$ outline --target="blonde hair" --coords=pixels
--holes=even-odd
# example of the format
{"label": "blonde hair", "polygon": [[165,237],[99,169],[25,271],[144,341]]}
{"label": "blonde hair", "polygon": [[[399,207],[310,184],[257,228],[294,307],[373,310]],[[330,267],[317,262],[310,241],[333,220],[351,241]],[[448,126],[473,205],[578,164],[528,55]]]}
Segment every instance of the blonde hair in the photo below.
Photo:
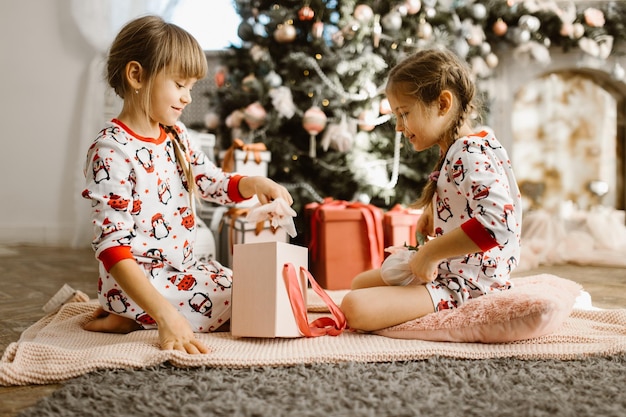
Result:
{"label": "blonde hair", "polygon": [[[415,98],[419,104],[425,107],[430,105],[437,101],[443,91],[448,90],[454,95],[458,104],[454,110],[455,114],[449,127],[440,140],[440,144],[445,144],[447,150],[452,142],[457,139],[459,130],[477,106],[475,102],[475,87],[468,65],[455,54],[447,49],[434,48],[419,51],[403,60],[389,71],[387,86],[387,91],[396,91],[401,94]],[[412,204],[413,207],[422,208],[431,204],[436,188],[436,181],[429,180],[417,201]],[[446,158],[442,151],[439,158],[434,167],[433,171],[439,170]]]}
{"label": "blonde hair", "polygon": [[[179,76],[185,79],[192,78],[200,80],[206,76],[208,68],[205,53],[195,38],[185,30],[174,24],[166,22],[159,16],[147,15],[131,21],[122,28],[111,45],[108,56],[106,79],[117,95],[126,100],[134,100],[134,93],[126,78],[125,72],[127,64],[132,61],[138,62],[142,68],[142,79],[145,89],[138,104],[148,118],[150,111],[150,106],[152,87],[155,77],[163,71]],[[166,126],[166,131],[174,137],[174,150],[185,177],[190,195],[194,190],[194,181],[187,152],[176,131],[172,127]]]}

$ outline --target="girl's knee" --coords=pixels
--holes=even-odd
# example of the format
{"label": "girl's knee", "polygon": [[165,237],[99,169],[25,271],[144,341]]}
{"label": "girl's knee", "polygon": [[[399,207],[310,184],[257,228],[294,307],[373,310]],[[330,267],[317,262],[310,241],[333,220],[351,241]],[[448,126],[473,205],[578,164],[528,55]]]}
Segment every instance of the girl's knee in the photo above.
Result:
{"label": "girl's knee", "polygon": [[344,296],[340,308],[345,315],[348,326],[353,329],[362,330],[366,329],[368,320],[367,315],[368,310],[364,298],[359,296],[358,292],[351,291]]}

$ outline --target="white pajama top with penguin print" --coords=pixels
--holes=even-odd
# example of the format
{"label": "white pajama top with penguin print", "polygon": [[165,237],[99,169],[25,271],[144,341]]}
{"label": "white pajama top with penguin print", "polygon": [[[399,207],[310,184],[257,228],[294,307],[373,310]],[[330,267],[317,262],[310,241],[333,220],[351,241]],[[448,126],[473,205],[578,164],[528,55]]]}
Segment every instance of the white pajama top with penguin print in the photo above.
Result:
{"label": "white pajama top with penguin print", "polygon": [[[86,187],[82,196],[91,201],[94,232],[93,247],[99,262],[98,300],[105,310],[134,320],[145,328],[156,328],[156,323],[122,289],[108,270],[122,259],[134,258],[144,270],[146,277],[159,292],[187,318],[195,332],[208,332],[216,329],[230,318],[232,271],[215,261],[199,262],[193,254],[197,226],[191,205],[185,176],[180,165],[176,161],[173,138],[175,134],[162,128],[159,138],[145,138],[134,133],[120,121],[112,120],[99,134],[89,149],[85,167]],[[182,145],[183,151],[191,165],[198,192],[203,199],[222,204],[237,202],[243,200],[237,188],[241,176],[225,173],[213,164],[203,152],[191,143],[184,125],[180,123],[169,129],[176,132]]]}
{"label": "white pajama top with penguin print", "polygon": [[473,135],[460,138],[453,143],[447,153],[439,174],[436,191],[433,199],[435,236],[440,236],[459,227],[481,248],[480,252],[445,260],[439,264],[438,277],[426,286],[432,298],[436,311],[457,307],[472,298],[511,288],[510,274],[519,262],[522,215],[521,195],[506,151],[492,133],[482,131]]}

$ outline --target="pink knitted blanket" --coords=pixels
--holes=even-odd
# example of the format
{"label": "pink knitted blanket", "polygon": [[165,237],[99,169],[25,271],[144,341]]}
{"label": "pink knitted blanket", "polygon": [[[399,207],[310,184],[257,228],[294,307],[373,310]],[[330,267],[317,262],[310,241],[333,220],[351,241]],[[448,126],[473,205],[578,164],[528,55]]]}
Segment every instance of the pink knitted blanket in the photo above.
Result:
{"label": "pink knitted blanket", "polygon": [[319,362],[334,363],[347,361],[373,362],[426,359],[435,356],[471,359],[484,359],[502,357],[513,357],[527,359],[550,358],[571,359],[592,355],[613,355],[626,351],[626,309],[612,310],[574,310],[558,331],[548,335],[524,341],[492,344],[443,342],[397,339],[370,334],[347,332],[337,337],[326,336],[315,338],[281,339],[235,339],[228,332],[198,335],[212,350],[209,354],[190,355],[175,351],[165,351],[158,349],[157,330],[138,331],[125,335],[95,333],[82,330],[82,324],[89,319],[97,305],[94,301],[65,304],[58,313],[46,316],[26,330],[18,341],[9,345],[0,360],[0,385],[22,385],[60,382],[95,370],[109,368],[138,368],[155,365],[168,361],[178,367],[216,366],[235,367],[288,365]]}

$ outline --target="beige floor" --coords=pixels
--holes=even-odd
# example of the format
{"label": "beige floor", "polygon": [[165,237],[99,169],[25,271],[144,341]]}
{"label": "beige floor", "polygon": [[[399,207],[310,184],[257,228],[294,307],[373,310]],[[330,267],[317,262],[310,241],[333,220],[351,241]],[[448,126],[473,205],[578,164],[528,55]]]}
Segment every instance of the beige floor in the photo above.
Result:
{"label": "beige floor", "polygon": [[[90,248],[80,250],[61,248],[19,246],[21,247],[0,247],[0,318],[0,351],[4,351],[8,344],[17,341],[21,333],[44,315],[41,308],[50,297],[65,283],[84,292],[91,297],[95,296],[97,276],[97,266]],[[626,308],[626,269],[561,265],[540,268],[515,275],[521,276],[542,273],[551,273],[580,283],[591,296],[594,306],[602,308]],[[60,385],[45,385],[41,386],[11,387],[0,387],[0,417],[12,417],[38,400],[58,389]]]}

